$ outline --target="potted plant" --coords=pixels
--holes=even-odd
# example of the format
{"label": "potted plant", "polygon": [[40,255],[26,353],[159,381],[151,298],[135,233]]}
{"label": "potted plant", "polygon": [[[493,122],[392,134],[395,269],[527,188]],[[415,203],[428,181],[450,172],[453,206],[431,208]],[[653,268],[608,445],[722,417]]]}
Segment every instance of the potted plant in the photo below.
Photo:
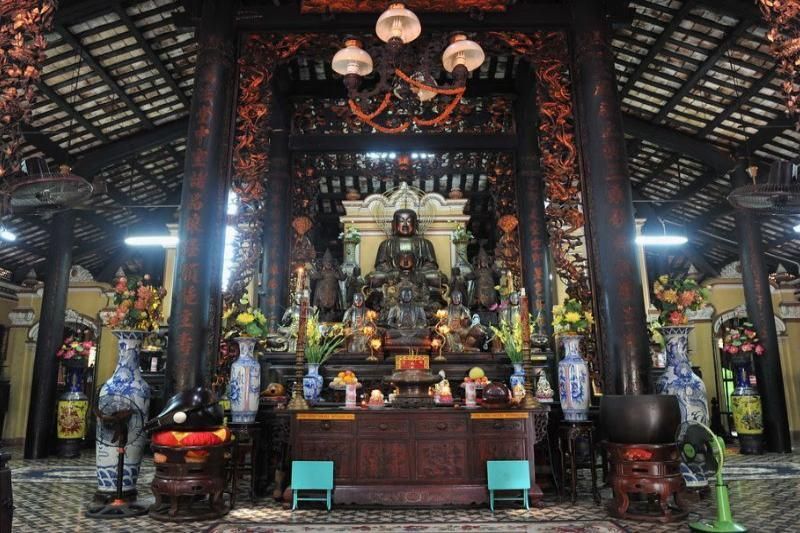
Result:
{"label": "potted plant", "polygon": [[[139,353],[142,341],[149,333],[157,330],[163,320],[162,303],[166,293],[165,289],[152,286],[150,275],[139,277],[127,277],[123,275],[114,280],[113,309],[103,314],[104,324],[110,327],[118,342],[118,363],[112,376],[103,384],[98,395],[98,405],[102,405],[105,398],[127,398],[142,413],[143,417],[131,417],[128,430],[130,436],[137,436],[130,440],[125,450],[125,472],[122,485],[124,493],[135,490],[142,456],[147,437],[139,426],[149,411],[150,387],[141,376],[140,370]],[[111,497],[115,491],[117,473],[116,448],[110,444],[113,440],[113,429],[98,422],[97,427],[96,453],[98,476],[98,492]]]}
{"label": "potted plant", "polygon": [[584,336],[589,330],[594,321],[591,311],[584,309],[583,304],[577,300],[571,298],[565,300],[563,304],[553,307],[553,330],[563,344],[565,354],[563,359],[559,362],[558,369],[560,403],[566,420],[571,421],[582,421],[587,420],[590,400],[590,386],[589,369],[581,354],[581,344]]}
{"label": "potted plant", "polygon": [[232,423],[255,423],[259,403],[261,370],[258,362],[254,356],[255,347],[260,340],[266,337],[268,330],[268,321],[261,311],[249,306],[249,298],[245,294],[237,304],[226,310],[223,315],[224,340],[228,341],[232,340],[238,348],[238,357],[232,361],[231,344],[227,343],[226,363],[230,363],[230,371],[228,388]]}
{"label": "potted plant", "polygon": [[323,382],[322,376],[319,375],[319,366],[325,363],[343,343],[345,338],[341,326],[337,324],[332,326],[324,325],[319,322],[318,313],[313,313],[308,318],[306,324],[306,334],[304,354],[308,367],[308,373],[303,380],[303,386],[304,396],[306,400],[313,403],[319,401]]}
{"label": "potted plant", "polygon": [[759,339],[755,327],[750,322],[744,322],[726,328],[723,338],[722,352],[730,361],[734,371],[735,381],[735,387],[731,397],[731,407],[733,414],[734,424],[739,440],[741,453],[763,453],[762,437],[763,433],[763,416],[760,396],[755,388],[750,385],[750,377],[752,357],[763,357],[766,351]]}

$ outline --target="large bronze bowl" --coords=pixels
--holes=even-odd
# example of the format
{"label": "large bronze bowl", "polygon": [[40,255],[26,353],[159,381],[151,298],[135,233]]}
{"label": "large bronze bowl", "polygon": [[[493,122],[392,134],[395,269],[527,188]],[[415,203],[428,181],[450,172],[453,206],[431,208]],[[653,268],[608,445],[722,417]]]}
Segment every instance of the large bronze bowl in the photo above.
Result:
{"label": "large bronze bowl", "polygon": [[600,436],[610,442],[628,444],[662,444],[675,442],[676,433],[681,421],[681,415],[678,400],[674,395],[604,395],[601,400],[600,407]]}

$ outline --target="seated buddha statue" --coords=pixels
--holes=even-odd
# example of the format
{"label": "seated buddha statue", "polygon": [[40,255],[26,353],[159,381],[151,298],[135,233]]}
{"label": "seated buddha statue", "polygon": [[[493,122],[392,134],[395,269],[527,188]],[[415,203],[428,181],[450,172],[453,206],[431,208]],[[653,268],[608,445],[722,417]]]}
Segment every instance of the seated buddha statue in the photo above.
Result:
{"label": "seated buddha statue", "polygon": [[429,240],[417,234],[418,230],[418,220],[416,212],[410,209],[399,209],[393,214],[392,229],[392,235],[380,244],[376,256],[374,271],[367,276],[371,287],[380,287],[385,283],[394,281],[401,273],[400,260],[404,254],[412,254],[415,260],[414,273],[422,276],[425,280],[426,284],[432,287],[437,287],[441,285],[442,275],[439,269],[433,245]]}
{"label": "seated buddha statue", "polygon": [[450,302],[447,308],[447,317],[446,322],[447,326],[446,343],[448,351],[454,352],[469,351],[478,351],[485,337],[485,333],[480,324],[473,324],[470,311],[463,303],[463,294],[458,290],[454,290],[450,296]]}
{"label": "seated buddha statue", "polygon": [[353,295],[352,304],[344,313],[343,322],[345,329],[347,341],[346,342],[347,351],[351,353],[362,353],[368,351],[368,343],[370,339],[370,329],[364,328],[372,328],[372,334],[374,334],[375,325],[369,320],[367,310],[365,306],[365,298],[363,294],[358,292]]}
{"label": "seated buddha statue", "polygon": [[423,306],[414,301],[412,287],[405,286],[400,289],[397,303],[390,308],[388,315],[385,347],[389,351],[405,351],[412,349],[429,347],[430,343],[427,319]]}

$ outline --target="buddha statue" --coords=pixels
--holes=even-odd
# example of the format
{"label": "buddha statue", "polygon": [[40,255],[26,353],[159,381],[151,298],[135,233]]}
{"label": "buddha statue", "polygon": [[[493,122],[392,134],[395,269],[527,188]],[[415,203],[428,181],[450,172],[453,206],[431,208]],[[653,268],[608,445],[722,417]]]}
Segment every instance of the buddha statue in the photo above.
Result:
{"label": "buddha statue", "polygon": [[404,286],[399,289],[398,301],[389,311],[387,321],[388,329],[386,333],[386,349],[392,351],[405,350],[417,348],[427,348],[430,344],[429,333],[426,315],[423,306],[414,301],[412,287]]}
{"label": "buddha statue", "polygon": [[456,290],[449,295],[451,300],[447,308],[447,315],[446,324],[447,326],[446,343],[448,350],[452,352],[471,351],[478,351],[485,337],[485,332],[479,323],[473,324],[470,311],[463,303],[463,296],[460,291]]}
{"label": "buddha statue", "polygon": [[514,325],[516,321],[521,320],[520,308],[520,296],[518,292],[514,291],[509,294],[508,301],[503,309],[502,309],[500,318],[510,325]]}
{"label": "buddha statue", "polygon": [[414,270],[416,274],[420,274],[428,285],[432,287],[441,287],[442,276],[437,262],[433,245],[429,240],[417,234],[418,228],[418,221],[416,212],[410,209],[399,209],[393,214],[392,235],[380,244],[377,253],[375,263],[375,270],[368,275],[370,287],[380,287],[385,283],[394,281],[400,274],[401,270],[400,259],[405,254],[413,255],[415,263]]}
{"label": "buddha statue", "polygon": [[347,337],[347,351],[351,353],[364,353],[369,351],[368,344],[370,337],[365,330],[366,327],[372,328],[372,333],[375,334],[375,325],[368,320],[368,314],[365,305],[365,296],[361,293],[354,293],[352,301],[352,305],[345,311],[343,321]]}
{"label": "buddha statue", "polygon": [[316,282],[312,299],[312,304],[319,309],[320,315],[320,319],[325,322],[331,322],[339,320],[343,307],[341,304],[341,295],[339,282],[345,280],[345,274],[341,272],[336,261],[330,251],[326,250],[319,268],[311,272],[310,278]]}

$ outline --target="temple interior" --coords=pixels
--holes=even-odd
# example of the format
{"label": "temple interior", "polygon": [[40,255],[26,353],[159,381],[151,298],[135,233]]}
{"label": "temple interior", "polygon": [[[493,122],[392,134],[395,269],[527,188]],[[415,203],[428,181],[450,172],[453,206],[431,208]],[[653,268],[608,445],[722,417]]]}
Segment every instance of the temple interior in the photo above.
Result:
{"label": "temple interior", "polygon": [[799,531],[800,420],[800,4],[797,0],[230,0],[0,0],[0,531],[385,532],[546,532]]}

